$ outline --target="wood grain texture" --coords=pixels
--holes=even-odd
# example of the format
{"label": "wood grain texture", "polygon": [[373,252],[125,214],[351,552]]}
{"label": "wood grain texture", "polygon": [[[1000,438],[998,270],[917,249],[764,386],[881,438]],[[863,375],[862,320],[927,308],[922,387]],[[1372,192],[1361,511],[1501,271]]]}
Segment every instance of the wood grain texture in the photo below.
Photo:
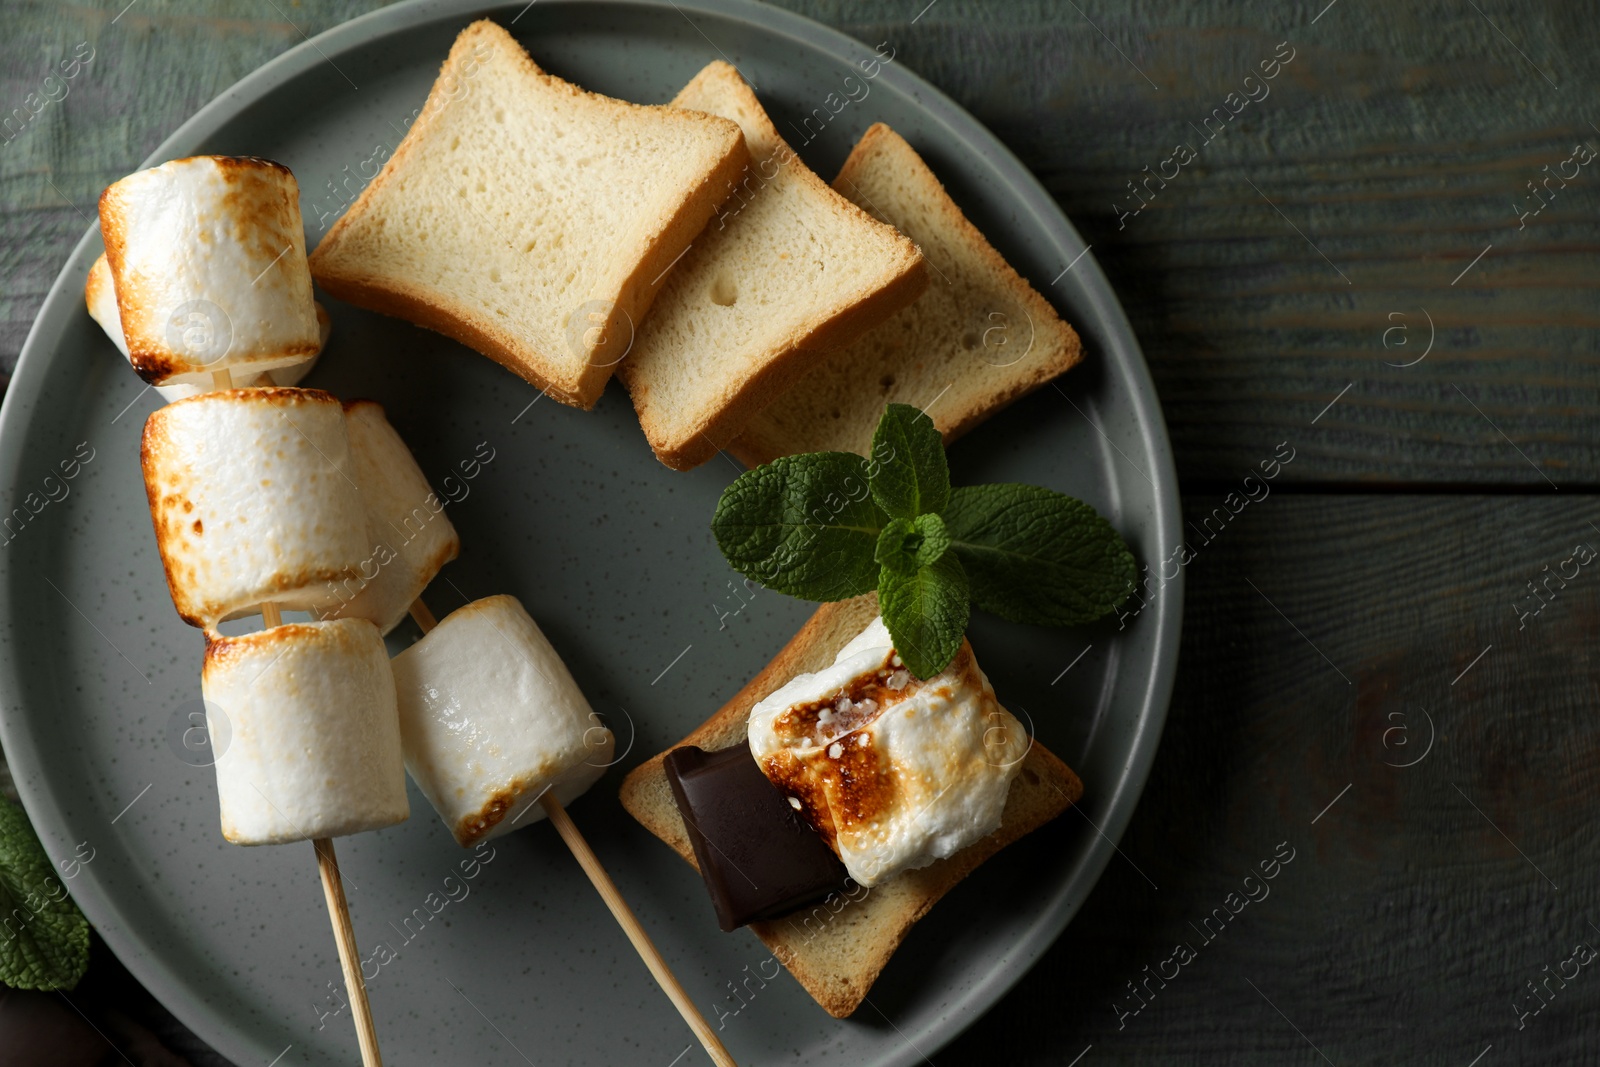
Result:
{"label": "wood grain texture", "polygon": [[[976,114],[1039,176],[1092,245],[1145,345],[1189,492],[1224,488],[1288,439],[1298,452],[1268,499],[1246,509],[1208,544],[1197,533],[1177,697],[1149,787],[1121,848],[1081,915],[1019,987],[936,1062],[1063,1064],[1136,1063],[1418,1063],[1487,1066],[1593,1060],[1600,979],[1588,967],[1520,1030],[1512,1000],[1596,931],[1597,725],[1598,560],[1534,616],[1527,584],[1562,566],[1580,539],[1600,547],[1594,498],[1570,490],[1600,485],[1600,166],[1591,163],[1520,229],[1528,188],[1581,140],[1600,148],[1593,6],[1473,2],[1148,5],[1106,0],[783,2],[866,41],[891,40],[902,60]],[[306,36],[378,6],[374,0],[146,0],[67,5],[0,0],[0,119],[84,40],[97,56],[68,92],[0,146],[0,368],[9,370],[50,282],[92,216],[98,193],[225,87]],[[1265,99],[1247,105],[1210,141],[1194,130],[1284,40],[1296,50]],[[225,1065],[157,1007],[117,995],[78,1001],[96,1020],[120,1003],[199,1067]],[[1284,841],[1296,858],[1209,943],[1195,930]],[[1160,966],[1182,939],[1198,952],[1135,1016],[1127,983]],[[1197,155],[1134,216],[1129,188],[1182,143]],[[1422,496],[1450,486],[1548,493],[1560,495]],[[1184,510],[1197,524],[1220,500],[1190,494]],[[1313,493],[1383,485],[1417,494]],[[1091,831],[1063,820],[1045,838]],[[1409,769],[1429,732],[1435,747]]]}
{"label": "wood grain texture", "polygon": [[[1600,535],[1569,501],[1529,496],[1280,496],[1250,507],[1199,552],[1187,570],[1185,630],[1174,702],[1152,774],[1130,829],[1089,901],[1048,955],[997,1008],[936,1060],[1064,1065],[1091,1043],[1083,1064],[1323,1064],[1307,1037],[1335,1064],[1409,1063],[1466,1066],[1490,1043],[1483,1065],[1591,1062],[1600,1012],[1600,972],[1588,966],[1520,1029],[1511,1001],[1585,941],[1600,950],[1600,893],[1592,873],[1600,857],[1600,721],[1592,714],[1600,678],[1600,558],[1518,629],[1528,582],[1569,558],[1579,541],[1600,549]],[[1208,943],[1195,929],[1284,841],[1296,857]],[[1158,968],[1185,941],[1198,955],[1119,1028],[1118,1008],[1138,1008],[1125,985]],[[1207,513],[1216,498],[1186,497],[1186,514]],[[1437,736],[1425,757],[1430,717]]]}
{"label": "wood grain texture", "polygon": [[[901,59],[975,113],[1041,178],[1091,244],[1128,311],[1152,366],[1185,479],[1225,479],[1349,388],[1306,437],[1291,480],[1350,483],[1448,482],[1542,488],[1600,483],[1600,160],[1587,165],[1520,229],[1528,188],[1583,140],[1600,149],[1588,106],[1600,67],[1586,5],[1367,5],[1275,4],[983,3],[802,3],[784,4],[868,41],[890,40]],[[49,282],[93,213],[98,191],[131,168],[181,121],[244,74],[303,38],[380,4],[365,0],[281,3],[140,0],[113,22],[126,0],[91,6],[7,2],[0,109],[19,108],[58,61],[87,40],[96,56],[59,103],[51,103],[0,151],[0,368],[10,369]],[[1287,40],[1294,57],[1232,118],[1228,96]],[[1159,172],[1180,143],[1197,154],[1169,183],[1150,182],[1143,209],[1129,186]]]}
{"label": "wood grain texture", "polygon": [[[911,24],[922,5],[812,3],[799,9],[865,39],[895,41],[905,62],[972,111],[1032,168],[1090,243],[1130,316],[1153,370],[1184,478],[1227,478],[1265,442],[1306,423],[1347,386],[1354,386],[1318,423],[1291,478],[1306,481],[1450,482],[1548,487],[1537,466],[1557,484],[1594,483],[1600,470],[1596,325],[1600,320],[1600,168],[1591,163],[1521,230],[1516,203],[1581,140],[1600,150],[1591,102],[1600,67],[1589,6],[1440,3],[1373,5],[1339,2],[1311,24],[1327,0],[1301,4],[964,3],[942,0]],[[1296,55],[1234,119],[1205,121],[1285,40]],[[1129,187],[1158,172],[1180,143],[1198,156],[1166,185],[1152,181],[1143,210]],[[1428,315],[1435,325],[1433,352],[1413,368],[1429,338]],[[1456,277],[1490,244],[1490,252],[1453,286]]]}

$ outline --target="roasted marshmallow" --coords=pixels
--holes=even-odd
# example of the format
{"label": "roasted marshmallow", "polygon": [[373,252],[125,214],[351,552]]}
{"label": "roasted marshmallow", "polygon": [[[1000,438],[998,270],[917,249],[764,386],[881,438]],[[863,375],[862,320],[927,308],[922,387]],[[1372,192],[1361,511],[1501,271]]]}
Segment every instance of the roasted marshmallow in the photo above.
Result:
{"label": "roasted marshmallow", "polygon": [[[89,314],[101,327],[125,359],[131,360],[121,324],[114,283],[107,258],[103,253],[91,267],[85,286],[85,300]],[[306,361],[260,374],[248,373],[234,377],[233,387],[278,386],[290,387],[298,384],[315,365],[331,334],[331,317],[320,302],[315,302],[314,307],[319,329],[318,352]],[[168,403],[216,389],[215,381],[209,378],[203,382],[154,387]]]}
{"label": "roasted marshmallow", "polygon": [[340,401],[324,392],[302,389],[256,388],[211,392],[157,409],[146,422],[140,456],[157,542],[176,610],[189,624],[212,629],[222,620],[257,613],[259,604],[270,601],[284,608],[318,612],[337,603],[337,584],[356,572],[368,553],[365,516],[351,470],[346,422]]}
{"label": "roasted marshmallow", "polygon": [[393,675],[382,638],[374,624],[360,618],[329,622],[291,623],[237,637],[214,637],[208,642],[202,675],[208,730],[215,754],[222,832],[229,842],[248,845],[273,844],[356,833],[397,824],[409,816]]}
{"label": "roasted marshmallow", "polygon": [[226,369],[242,378],[309,360],[321,346],[305,249],[297,183],[286,166],[256,158],[201,156],[174,161],[133,174],[107,188],[100,199],[100,220],[125,344],[137,374],[154,385],[207,384],[215,372]]}
{"label": "roasted marshmallow", "polygon": [[832,665],[813,674],[801,674],[754,706],[748,721],[749,748],[762,770],[835,849],[854,881],[869,887],[957,852],[999,828],[1009,787],[1031,743],[1021,724],[1000,705],[966,641],[943,673],[921,682],[902,666],[886,626],[879,617],[841,650]]}
{"label": "roasted marshmallow", "polygon": [[461,845],[468,846],[527,825],[546,817],[538,798],[547,788],[564,806],[582,794],[613,761],[614,740],[538,627],[515,598],[501,595],[475,601],[451,613],[423,638],[392,661],[399,702],[406,768]]}
{"label": "roasted marshmallow", "polygon": [[458,556],[460,544],[458,535],[405,443],[387,420],[381,406],[371,400],[345,403],[353,475],[365,509],[368,553],[358,572],[337,585],[338,603],[321,617],[361,617],[373,621],[386,634],[406,616],[410,607],[446,563]]}

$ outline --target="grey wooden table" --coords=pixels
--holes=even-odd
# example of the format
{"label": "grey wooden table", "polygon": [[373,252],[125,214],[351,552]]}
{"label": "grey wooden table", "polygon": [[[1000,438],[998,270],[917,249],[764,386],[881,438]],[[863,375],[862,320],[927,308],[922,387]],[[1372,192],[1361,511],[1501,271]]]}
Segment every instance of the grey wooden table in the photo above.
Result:
{"label": "grey wooden table", "polygon": [[[985,1019],[934,1059],[941,1063],[1408,1063],[1490,1067],[1600,1061],[1600,979],[1583,964],[1600,944],[1600,718],[1592,713],[1600,690],[1600,569],[1571,561],[1600,549],[1600,167],[1598,7],[1497,1],[1144,4],[1112,0],[979,4],[965,0],[787,3],[866,41],[893,40],[900,56],[990,126],[1041,177],[1094,248],[1145,345],[1171,430],[1194,540],[1181,668],[1167,733],[1137,816],[1089,904],[1037,968]],[[16,107],[83,41],[95,55],[69,89],[0,145],[0,365],[10,367],[43,296],[106,184],[130,170],[184,118],[258,65],[309,35],[377,5],[359,0],[146,0],[69,4],[0,2],[0,107]],[[223,1062],[174,1022],[100,948],[82,1000],[122,1056],[163,1064],[156,1038],[195,1065]],[[1268,497],[1237,508],[1243,474],[1285,446],[1294,456]],[[1282,69],[1268,87],[1245,76],[1276,56]],[[1271,883],[1244,879],[1277,860]]]}

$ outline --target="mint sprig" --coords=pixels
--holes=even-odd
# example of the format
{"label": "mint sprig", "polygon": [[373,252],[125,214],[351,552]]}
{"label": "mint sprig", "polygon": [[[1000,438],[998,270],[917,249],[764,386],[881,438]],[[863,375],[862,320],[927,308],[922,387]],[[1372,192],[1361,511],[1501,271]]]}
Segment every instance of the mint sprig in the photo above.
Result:
{"label": "mint sprig", "polygon": [[875,431],[871,460],[849,453],[827,452],[787,456],[744,473],[722,494],[711,526],[724,556],[741,573],[772,589],[812,601],[842,600],[877,589],[883,619],[907,668],[924,680],[942,671],[959,651],[972,605],[1016,622],[1055,626],[1083,624],[1115,610],[1133,591],[1136,567],[1126,544],[1107,521],[1082,501],[1036,486],[1009,484],[951,488],[942,438],[929,417],[909,405],[890,404]]}
{"label": "mint sprig", "polygon": [[0,914],[6,921],[0,925],[0,981],[15,988],[47,991],[74,988],[87,968],[89,957],[89,925],[59,880],[22,807],[0,797]]}

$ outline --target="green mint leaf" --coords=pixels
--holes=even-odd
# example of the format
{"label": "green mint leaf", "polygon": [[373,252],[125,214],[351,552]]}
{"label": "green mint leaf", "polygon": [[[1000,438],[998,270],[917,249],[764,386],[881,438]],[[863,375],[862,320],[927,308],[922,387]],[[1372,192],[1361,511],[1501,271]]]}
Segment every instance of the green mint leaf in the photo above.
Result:
{"label": "green mint leaf", "polygon": [[912,519],[922,514],[942,512],[950,493],[949,475],[942,438],[931,419],[915,407],[897,403],[888,405],[874,433],[872,452],[874,459],[870,480],[872,496],[889,517]]}
{"label": "green mint leaf", "polygon": [[871,498],[866,459],[850,453],[826,452],[787,456],[743,473],[722,493],[711,526],[722,554],[737,571],[769,588],[810,601],[834,601],[861,595],[876,588],[880,570],[874,551],[887,518]]}
{"label": "green mint leaf", "polygon": [[87,968],[89,956],[89,925],[58,878],[22,807],[0,797],[0,910],[0,981],[17,989],[50,990],[74,988]]}
{"label": "green mint leaf", "polygon": [[924,514],[911,521],[900,517],[893,520],[882,530],[875,548],[875,559],[881,566],[901,575],[909,575],[938,561],[949,548],[951,541],[942,519],[936,514]]}
{"label": "green mint leaf", "polygon": [[918,567],[931,566],[944,556],[952,542],[945,523],[937,513],[928,513],[919,516],[912,522],[920,541],[915,550]]}
{"label": "green mint leaf", "polygon": [[1030,624],[1060,626],[1086,623],[1113,611],[1133,591],[1136,574],[1134,558],[1116,530],[1088,504],[1045,488],[1019,484],[996,484],[955,489],[942,515],[952,540],[950,555],[959,558],[970,580],[973,602],[978,608],[1011,620]]}
{"label": "green mint leaf", "polygon": [[961,647],[970,611],[968,580],[961,563],[954,553],[947,553],[935,563],[907,575],[884,567],[879,582],[879,607],[903,663],[919,679],[933,678],[947,666]]}
{"label": "green mint leaf", "polygon": [[914,574],[919,567],[915,551],[921,540],[911,520],[896,517],[883,530],[875,546],[875,560],[881,567],[902,575]]}

